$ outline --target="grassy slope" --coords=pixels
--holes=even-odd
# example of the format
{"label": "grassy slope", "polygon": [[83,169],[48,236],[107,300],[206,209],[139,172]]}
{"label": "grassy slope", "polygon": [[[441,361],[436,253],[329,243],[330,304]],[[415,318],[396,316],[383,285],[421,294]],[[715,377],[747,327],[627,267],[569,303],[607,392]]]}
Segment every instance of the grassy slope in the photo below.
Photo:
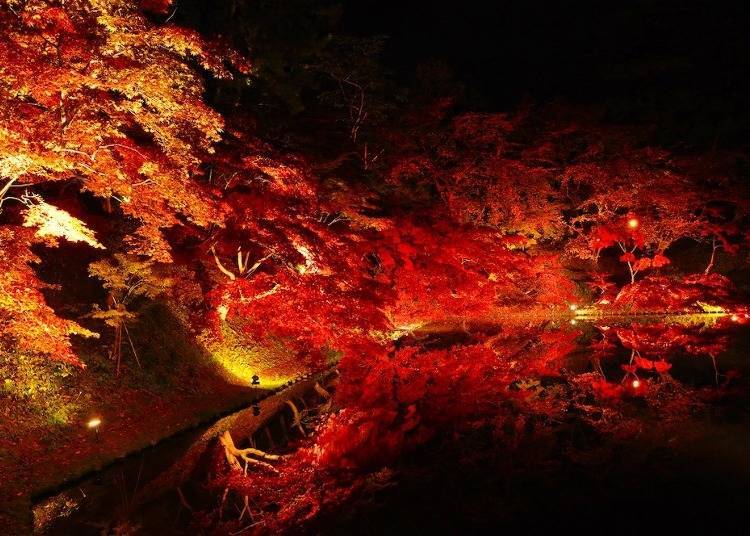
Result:
{"label": "grassy slope", "polygon": [[[127,368],[119,378],[115,376],[112,363],[104,356],[106,349],[103,343],[96,343],[80,351],[88,368],[82,371],[41,358],[18,355],[0,354],[0,512],[0,524],[3,534],[23,533],[30,530],[30,497],[103,465],[114,459],[134,451],[250,400],[260,390],[249,385],[254,369],[247,367],[245,377],[237,377],[237,366],[231,374],[193,340],[164,307],[155,306],[150,309],[133,332],[134,338],[141,342],[139,353],[143,368],[138,370],[131,355],[124,352]],[[86,424],[93,416],[103,419],[98,433],[89,429]],[[245,367],[255,359],[268,361],[268,355],[245,356]]]}

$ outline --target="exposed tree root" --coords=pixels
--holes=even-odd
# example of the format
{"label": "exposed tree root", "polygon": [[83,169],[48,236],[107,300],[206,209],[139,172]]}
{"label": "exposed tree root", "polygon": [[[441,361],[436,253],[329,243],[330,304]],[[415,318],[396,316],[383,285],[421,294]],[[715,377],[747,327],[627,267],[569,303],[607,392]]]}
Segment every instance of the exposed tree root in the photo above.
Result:
{"label": "exposed tree root", "polygon": [[[301,396],[310,391],[314,386],[315,382],[324,381],[330,373],[321,373],[312,378],[300,381],[283,392],[259,402],[262,409],[261,415],[257,415],[249,408],[219,420],[204,432],[200,438],[165,471],[146,485],[139,493],[137,499],[140,505],[147,502],[162,494],[173,490],[189,479],[198,466],[201,459],[216,439],[221,440],[225,432],[230,432],[233,437],[251,438],[254,433],[264,430],[272,448],[274,448],[273,439],[267,426],[272,419],[278,414],[285,405],[286,400]],[[256,461],[269,460],[262,456],[253,457]],[[245,452],[249,456],[253,456],[253,450]]]}
{"label": "exposed tree root", "polygon": [[331,398],[331,394],[317,382],[316,382],[314,386],[314,389],[320,396],[326,400],[330,400]]}
{"label": "exposed tree root", "polygon": [[324,404],[320,406],[318,410],[320,414],[330,412],[333,400],[331,395],[329,391],[322,386],[317,381],[314,386],[315,392],[325,400]]}
{"label": "exposed tree root", "polygon": [[302,425],[300,412],[292,400],[287,400],[286,403],[290,408],[292,412],[293,417],[293,421],[290,427],[295,428],[299,431],[302,437],[308,437]]}
{"label": "exposed tree root", "polygon": [[[272,455],[258,449],[252,448],[238,449],[235,445],[232,437],[228,429],[220,436],[220,442],[224,448],[226,457],[229,464],[233,469],[246,472],[248,466],[251,465],[264,468],[275,473],[279,471],[265,460],[274,461],[281,459],[279,455]],[[244,469],[240,460],[245,462]]]}

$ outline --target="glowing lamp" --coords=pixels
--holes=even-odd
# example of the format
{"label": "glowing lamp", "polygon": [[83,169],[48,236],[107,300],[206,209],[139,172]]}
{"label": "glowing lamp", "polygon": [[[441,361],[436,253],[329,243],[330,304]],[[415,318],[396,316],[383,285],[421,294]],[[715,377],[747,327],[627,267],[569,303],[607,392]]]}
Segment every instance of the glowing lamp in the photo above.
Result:
{"label": "glowing lamp", "polygon": [[571,319],[570,322],[571,325],[576,325],[577,323],[578,322],[574,319]]}
{"label": "glowing lamp", "polygon": [[637,229],[640,223],[638,219],[636,218],[630,218],[627,223],[628,227],[632,229]]}
{"label": "glowing lamp", "polygon": [[576,311],[578,308],[576,304],[571,304],[569,307],[570,310],[572,311]]}
{"label": "glowing lamp", "polygon": [[740,318],[738,315],[734,314],[731,317],[731,321],[733,322],[737,322],[741,319]]}
{"label": "glowing lamp", "polygon": [[638,389],[639,388],[641,384],[640,380],[636,379],[632,381],[632,386],[634,389]]}
{"label": "glowing lamp", "polygon": [[95,431],[97,439],[98,439],[99,435],[99,427],[102,421],[99,417],[94,417],[87,422],[87,427]]}
{"label": "glowing lamp", "polygon": [[95,429],[99,427],[101,423],[102,422],[100,418],[93,418],[87,422],[87,427],[91,429]]}

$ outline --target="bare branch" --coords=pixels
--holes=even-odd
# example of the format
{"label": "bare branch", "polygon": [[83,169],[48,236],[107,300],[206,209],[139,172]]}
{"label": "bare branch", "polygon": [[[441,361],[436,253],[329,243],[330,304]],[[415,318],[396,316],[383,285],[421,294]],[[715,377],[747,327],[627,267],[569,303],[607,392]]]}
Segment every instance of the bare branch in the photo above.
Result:
{"label": "bare branch", "polygon": [[211,246],[211,251],[218,267],[220,271],[226,275],[232,281],[236,280],[235,274],[226,268],[221,262],[215,250],[215,247]]}

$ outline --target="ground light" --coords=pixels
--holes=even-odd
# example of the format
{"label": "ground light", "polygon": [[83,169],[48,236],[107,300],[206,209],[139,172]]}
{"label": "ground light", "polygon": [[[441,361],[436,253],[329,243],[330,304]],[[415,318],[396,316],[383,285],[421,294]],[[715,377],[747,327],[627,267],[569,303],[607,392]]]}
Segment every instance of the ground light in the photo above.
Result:
{"label": "ground light", "polygon": [[99,434],[99,427],[101,424],[102,420],[98,417],[94,417],[87,422],[87,428],[92,429],[96,432],[97,438]]}

